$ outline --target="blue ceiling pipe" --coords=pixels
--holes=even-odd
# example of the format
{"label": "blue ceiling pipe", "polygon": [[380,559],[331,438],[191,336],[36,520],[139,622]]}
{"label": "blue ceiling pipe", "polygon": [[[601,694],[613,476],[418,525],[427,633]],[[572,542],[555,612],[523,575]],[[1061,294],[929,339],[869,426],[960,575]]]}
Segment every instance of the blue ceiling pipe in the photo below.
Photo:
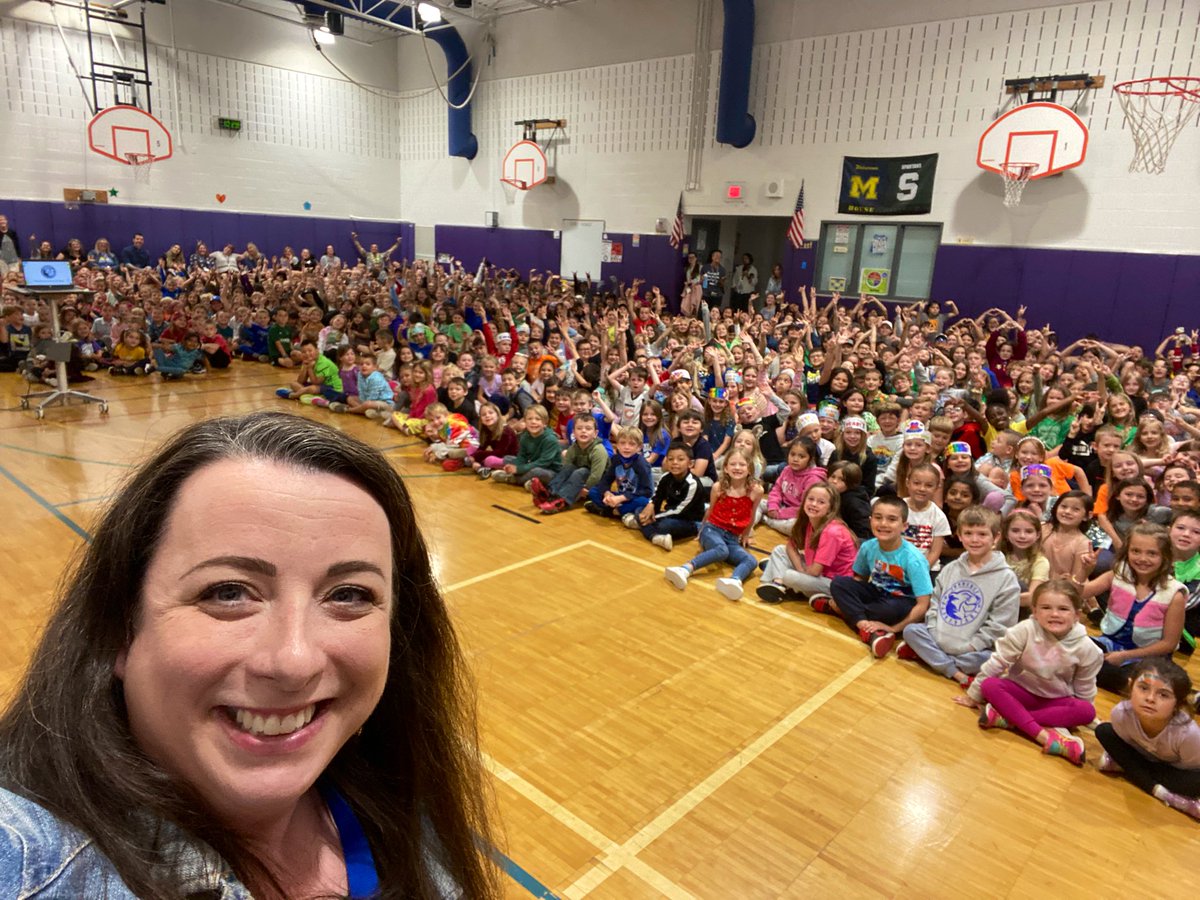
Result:
{"label": "blue ceiling pipe", "polygon": [[[464,41],[455,26],[442,22],[423,31],[424,37],[436,42],[444,53],[449,77],[445,92],[450,102],[463,108],[448,107],[448,135],[449,155],[472,160],[478,153],[478,141],[472,129],[471,105],[468,101],[473,78],[473,69]],[[409,4],[383,1],[365,4],[360,0],[322,0],[318,2],[304,2],[300,4],[306,13],[321,15],[328,9],[336,9],[348,16],[365,21],[404,29],[417,30],[420,26],[414,21],[413,8]]]}
{"label": "blue ceiling pipe", "polygon": [[717,116],[716,141],[742,149],[752,142],[756,132],[756,119],[748,112],[753,48],[755,0],[724,0],[724,25]]}

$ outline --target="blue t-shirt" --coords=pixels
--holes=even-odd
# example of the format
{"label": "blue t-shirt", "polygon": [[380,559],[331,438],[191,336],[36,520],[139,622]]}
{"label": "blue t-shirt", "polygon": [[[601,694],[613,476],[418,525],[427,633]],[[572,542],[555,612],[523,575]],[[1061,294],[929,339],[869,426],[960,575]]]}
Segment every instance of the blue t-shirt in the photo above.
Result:
{"label": "blue t-shirt", "polygon": [[858,552],[853,568],[855,574],[868,578],[870,584],[888,596],[914,602],[917,596],[930,595],[933,589],[928,561],[915,546],[906,540],[902,540],[898,549],[890,551],[881,550],[877,539],[873,538],[864,542]]}

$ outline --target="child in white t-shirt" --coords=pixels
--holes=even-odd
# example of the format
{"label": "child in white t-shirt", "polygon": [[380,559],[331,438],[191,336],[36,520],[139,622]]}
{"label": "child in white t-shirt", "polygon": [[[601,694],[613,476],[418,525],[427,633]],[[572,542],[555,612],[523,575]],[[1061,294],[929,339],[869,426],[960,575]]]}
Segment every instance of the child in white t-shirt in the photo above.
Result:
{"label": "child in white t-shirt", "polygon": [[909,515],[903,537],[912,543],[926,556],[932,571],[937,568],[944,545],[945,538],[951,535],[951,529],[946,514],[932,501],[940,483],[940,473],[935,465],[923,463],[913,467],[908,476],[906,502],[909,508]]}

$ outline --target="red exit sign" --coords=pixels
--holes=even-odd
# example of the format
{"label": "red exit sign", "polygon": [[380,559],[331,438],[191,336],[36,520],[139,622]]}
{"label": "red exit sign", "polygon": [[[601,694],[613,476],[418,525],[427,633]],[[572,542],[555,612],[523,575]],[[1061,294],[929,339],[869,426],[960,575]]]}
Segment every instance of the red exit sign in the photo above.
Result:
{"label": "red exit sign", "polygon": [[726,199],[732,201],[742,200],[743,196],[743,184],[732,182],[727,184],[726,193]]}

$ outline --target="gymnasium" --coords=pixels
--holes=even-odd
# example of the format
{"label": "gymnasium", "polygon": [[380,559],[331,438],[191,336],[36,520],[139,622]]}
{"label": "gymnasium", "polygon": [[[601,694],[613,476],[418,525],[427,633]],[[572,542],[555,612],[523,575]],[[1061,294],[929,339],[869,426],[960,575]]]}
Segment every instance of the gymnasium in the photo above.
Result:
{"label": "gymnasium", "polygon": [[[992,435],[993,391],[1007,389],[1033,433],[1054,403],[1067,447],[1091,410],[1127,438],[1151,523],[1171,524],[1174,485],[1200,478],[1200,2],[1181,0],[815,2],[800,0],[0,0],[0,263],[8,354],[25,326],[21,369],[0,366],[0,570],[5,573],[0,689],[6,705],[20,684],[67,570],[126,479],[178,430],[205,420],[274,409],[321,422],[375,447],[403,478],[478,694],[479,744],[495,833],[487,849],[507,898],[1045,897],[1183,896],[1194,872],[1197,821],[1096,764],[1104,752],[1093,731],[1124,698],[1101,685],[1093,722],[1073,729],[1087,762],[1052,759],[1016,731],[980,727],[959,685],[908,657],[873,653],[842,619],[756,593],[760,572],[730,598],[728,565],[698,566],[681,592],[668,574],[701,551],[696,541],[650,542],[637,525],[581,508],[550,516],[527,491],[431,451],[449,440],[408,409],[353,416],[355,403],[306,383],[300,343],[325,343],[340,308],[350,338],[389,330],[419,370],[436,333],[450,336],[435,369],[457,373],[484,403],[478,363],[520,343],[534,401],[560,423],[548,384],[618,429],[626,372],[647,365],[664,410],[683,370],[697,409],[761,386],[762,402],[792,439],[776,377],[789,371],[805,409],[823,410],[838,373],[877,372],[910,419],[922,393],[890,390],[894,372],[964,372],[911,433],[935,431],[948,395]],[[285,348],[241,350],[252,313],[316,309]],[[153,335],[136,378],[115,373],[113,323]],[[177,315],[202,352],[175,373],[157,340]],[[790,537],[763,522],[742,542],[758,564]],[[780,366],[786,324],[826,357]],[[1104,579],[1099,516],[1079,587]],[[848,410],[839,392],[828,444],[842,446],[839,425],[883,408]],[[1129,432],[1156,410],[1164,444],[1144,446]],[[1126,496],[1113,464],[1087,492]],[[1010,366],[1023,359],[1010,379],[983,347],[1016,346]],[[696,356],[685,368],[658,363],[670,347]],[[1114,514],[1110,559],[1130,533]],[[892,336],[929,327],[910,352]],[[1019,389],[1023,371],[1036,375],[1033,406]],[[590,339],[598,379],[575,347]],[[476,350],[474,375],[454,364]],[[1197,679],[1190,652],[1173,658]]]}

